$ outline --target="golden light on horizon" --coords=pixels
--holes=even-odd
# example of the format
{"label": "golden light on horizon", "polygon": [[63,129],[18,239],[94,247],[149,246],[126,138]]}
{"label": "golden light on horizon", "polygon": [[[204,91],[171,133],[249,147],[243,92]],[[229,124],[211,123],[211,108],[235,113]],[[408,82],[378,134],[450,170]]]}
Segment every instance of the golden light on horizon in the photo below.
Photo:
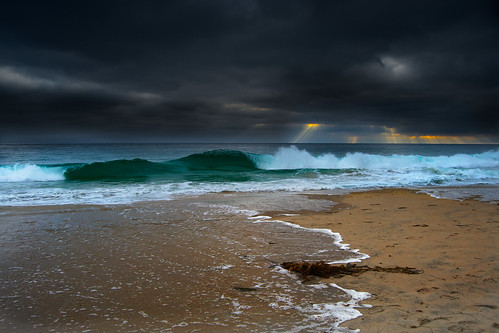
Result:
{"label": "golden light on horizon", "polygon": [[356,144],[358,140],[358,136],[350,136],[348,139],[348,143],[355,144]]}
{"label": "golden light on horizon", "polygon": [[395,128],[391,128],[384,126],[385,133],[382,133],[382,137],[383,136],[386,143],[403,143],[403,137],[398,133],[397,133]]}
{"label": "golden light on horizon", "polygon": [[311,123],[307,123],[304,128],[292,142],[294,143],[298,143],[303,142],[310,138],[314,131],[316,131],[320,126],[320,124]]}
{"label": "golden light on horizon", "polygon": [[421,135],[423,136],[413,137],[419,139],[420,143],[422,141],[425,143],[444,143],[467,144],[472,143],[476,144],[477,143],[481,143],[480,140],[475,137],[469,136],[451,136],[431,135]]}
{"label": "golden light on horizon", "polygon": [[457,136],[435,135],[413,135],[411,136],[399,133],[397,131],[395,128],[390,128],[385,126],[384,129],[385,133],[381,133],[382,139],[385,143],[416,143],[437,144],[477,144],[486,142],[486,140],[480,140],[479,138],[471,136]]}
{"label": "golden light on horizon", "polygon": [[296,143],[319,142],[318,140],[323,139],[327,136],[333,142],[344,142],[352,144],[363,143],[411,144],[488,144],[493,143],[489,138],[478,136],[469,136],[430,134],[425,133],[418,135],[413,133],[409,134],[398,132],[397,128],[393,127],[370,125],[368,129],[356,128],[350,131],[341,128],[336,128],[331,124],[306,123],[299,125],[300,131],[291,142]]}

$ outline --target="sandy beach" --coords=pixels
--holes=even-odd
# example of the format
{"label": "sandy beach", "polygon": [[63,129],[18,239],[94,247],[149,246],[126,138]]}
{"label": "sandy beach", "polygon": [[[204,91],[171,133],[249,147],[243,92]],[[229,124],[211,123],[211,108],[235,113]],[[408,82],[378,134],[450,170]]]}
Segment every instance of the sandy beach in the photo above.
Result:
{"label": "sandy beach", "polygon": [[[465,201],[437,199],[426,194],[408,190],[398,189],[354,193],[342,196],[326,196],[337,203],[330,212],[306,213],[285,218],[286,220],[309,228],[328,228],[342,235],[344,242],[371,256],[361,264],[386,267],[407,266],[424,270],[423,274],[412,275],[380,272],[368,272],[361,275],[327,279],[323,282],[333,282],[343,287],[371,293],[373,297],[363,302],[373,306],[368,309],[361,309],[363,316],[345,323],[344,326],[366,332],[499,332],[499,273],[498,257],[499,206],[495,203],[483,202],[471,199]],[[316,196],[322,200],[325,196]]]}
{"label": "sandy beach", "polygon": [[[246,194],[230,193],[173,201],[138,203],[133,205],[16,207],[2,209],[0,260],[2,281],[0,303],[0,330],[15,332],[148,331],[165,329],[178,332],[263,331],[286,331],[322,332],[332,327],[334,321],[320,316],[309,304],[327,304],[344,300],[337,289],[329,286],[332,282],[343,288],[369,293],[373,296],[361,303],[373,306],[358,308],[364,316],[342,323],[343,327],[368,332],[498,332],[499,285],[498,246],[499,206],[495,203],[439,199],[414,191],[398,189],[336,195],[297,193]],[[318,279],[302,284],[301,279],[278,273],[274,268],[278,262],[301,260],[341,260],[346,253],[333,245],[329,234],[313,232],[265,219],[256,224],[240,211],[226,211],[227,207],[259,207],[259,213],[309,228],[325,228],[341,234],[345,243],[371,257],[358,264],[383,267],[406,266],[424,270],[422,274],[411,275],[398,273],[372,272],[339,278]],[[265,207],[283,210],[264,214]]]}

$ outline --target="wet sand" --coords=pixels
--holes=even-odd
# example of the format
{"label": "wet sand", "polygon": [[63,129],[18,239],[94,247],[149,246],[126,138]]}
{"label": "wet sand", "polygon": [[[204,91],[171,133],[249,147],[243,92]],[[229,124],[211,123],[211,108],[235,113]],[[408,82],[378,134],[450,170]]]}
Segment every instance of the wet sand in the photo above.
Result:
{"label": "wet sand", "polygon": [[[321,199],[327,198],[338,203],[328,212],[303,213],[296,216],[287,216],[284,220],[312,228],[327,228],[342,235],[344,242],[372,257],[361,263],[371,266],[407,266],[425,270],[423,274],[415,275],[375,272],[370,272],[357,276],[347,276],[339,279],[329,278],[323,282],[333,282],[345,288],[372,293],[372,297],[364,302],[373,306],[369,309],[361,309],[363,316],[342,325],[352,329],[358,328],[363,332],[499,332],[499,267],[498,263],[499,245],[499,204],[470,200],[460,201],[434,198],[426,194],[401,189],[354,193],[342,196],[315,196]],[[276,213],[275,218],[283,218]]]}
{"label": "wet sand", "polygon": [[[149,331],[159,330],[220,332],[225,331],[288,331],[299,326],[305,331],[324,331],[333,324],[325,318],[323,322],[313,316],[315,309],[299,313],[294,310],[298,303],[305,311],[313,303],[324,304],[344,300],[333,287],[315,288],[273,270],[274,263],[291,260],[310,260],[319,253],[326,260],[337,260],[332,239],[320,240],[320,235],[272,223],[254,223],[240,213],[223,211],[225,206],[262,211],[275,209],[267,215],[310,228],[327,228],[342,235],[344,242],[372,257],[360,263],[372,266],[407,266],[425,270],[421,275],[369,272],[359,276],[324,279],[323,283],[335,283],[344,288],[373,294],[364,304],[371,304],[373,308],[359,308],[364,315],[342,326],[367,332],[499,332],[499,268],[497,262],[498,246],[499,206],[493,203],[437,199],[408,190],[382,190],[333,196],[321,194],[221,194],[172,202],[155,202],[121,206],[62,206],[1,208],[0,216],[0,331],[20,332]],[[330,252],[324,252],[322,244],[326,244]]]}
{"label": "wet sand", "polygon": [[[240,194],[212,195],[160,202],[145,202],[127,205],[91,206],[0,207],[0,332],[7,332],[206,332],[255,332],[326,331],[341,321],[351,317],[352,307],[334,303],[350,301],[349,293],[330,285],[313,286],[301,284],[300,279],[284,271],[278,266],[279,262],[299,259],[312,260],[341,260],[359,255],[342,249],[334,244],[335,239],[331,235],[257,218],[249,219],[247,213],[239,210],[239,204],[261,207],[263,204],[286,209],[286,201],[299,201],[295,208],[308,202],[302,195],[272,194]],[[330,201],[313,200],[309,207]]]}

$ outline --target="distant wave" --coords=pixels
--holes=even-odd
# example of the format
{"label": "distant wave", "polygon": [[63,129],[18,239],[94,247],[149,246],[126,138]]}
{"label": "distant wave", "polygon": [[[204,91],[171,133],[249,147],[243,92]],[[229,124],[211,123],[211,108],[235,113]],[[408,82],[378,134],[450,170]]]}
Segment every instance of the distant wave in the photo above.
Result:
{"label": "distant wave", "polygon": [[[175,160],[163,162],[153,162],[142,159],[118,160],[82,164],[50,165],[19,164],[8,166],[0,166],[0,182],[49,181],[113,181],[130,180],[141,181],[158,177],[165,179],[173,178],[191,181],[234,181],[238,182],[250,180],[263,181],[271,180],[272,177],[287,178],[291,181],[296,177],[312,177],[305,170],[315,170],[315,175],[331,175],[350,174],[355,171],[368,175],[378,174],[384,170],[408,175],[408,186],[414,177],[424,174],[443,175],[442,179],[457,180],[462,179],[473,180],[493,179],[498,177],[499,159],[499,151],[491,151],[478,154],[458,154],[450,156],[394,155],[389,156],[361,153],[348,153],[344,156],[337,156],[333,154],[312,155],[307,151],[292,146],[281,148],[272,155],[251,154],[235,150],[217,150],[191,155]],[[256,178],[245,176],[256,174],[260,176]]]}

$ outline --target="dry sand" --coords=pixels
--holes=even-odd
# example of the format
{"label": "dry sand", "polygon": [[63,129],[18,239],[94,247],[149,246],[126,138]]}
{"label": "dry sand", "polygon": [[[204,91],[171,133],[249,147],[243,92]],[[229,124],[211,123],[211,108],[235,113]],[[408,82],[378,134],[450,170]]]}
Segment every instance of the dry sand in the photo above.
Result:
{"label": "dry sand", "polygon": [[343,325],[353,329],[360,328],[361,332],[499,332],[499,267],[497,259],[499,251],[499,204],[470,200],[460,201],[434,198],[428,195],[407,190],[382,190],[349,194],[344,196],[328,196],[332,200],[340,203],[331,211],[327,212],[303,214],[286,218],[286,220],[306,227],[327,228],[342,235],[345,242],[372,257],[361,263],[371,266],[407,266],[425,270],[423,274],[415,275],[375,272],[329,280],[343,287],[371,293],[373,297],[363,302],[373,306],[369,309],[362,309],[363,316]]}

